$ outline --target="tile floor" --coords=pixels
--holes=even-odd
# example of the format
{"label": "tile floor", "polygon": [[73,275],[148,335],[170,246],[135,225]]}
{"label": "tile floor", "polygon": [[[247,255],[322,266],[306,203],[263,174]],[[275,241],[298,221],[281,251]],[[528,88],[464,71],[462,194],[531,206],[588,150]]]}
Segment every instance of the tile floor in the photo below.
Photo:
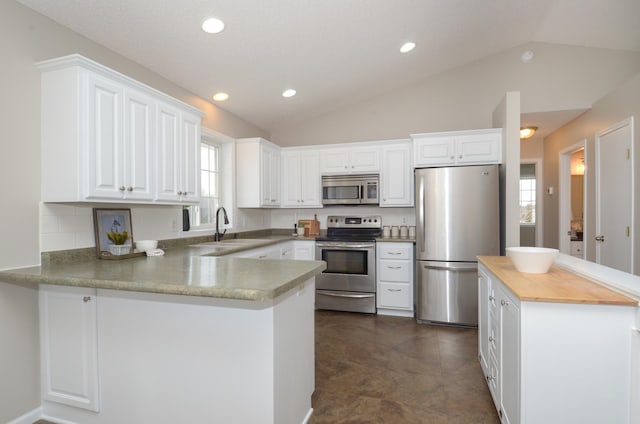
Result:
{"label": "tile floor", "polygon": [[317,311],[316,316],[316,390],[312,400],[314,411],[310,424],[333,423],[362,423],[479,424],[498,424],[499,420],[477,359],[477,330],[417,324],[414,319],[323,311]]}

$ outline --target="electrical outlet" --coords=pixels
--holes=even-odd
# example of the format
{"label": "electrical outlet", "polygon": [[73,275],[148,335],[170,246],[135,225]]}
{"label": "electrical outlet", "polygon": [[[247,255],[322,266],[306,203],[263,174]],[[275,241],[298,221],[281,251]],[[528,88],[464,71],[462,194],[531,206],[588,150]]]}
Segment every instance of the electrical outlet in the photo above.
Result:
{"label": "electrical outlet", "polygon": [[175,232],[177,232],[179,230],[178,223],[176,219],[172,219],[171,222],[171,230]]}

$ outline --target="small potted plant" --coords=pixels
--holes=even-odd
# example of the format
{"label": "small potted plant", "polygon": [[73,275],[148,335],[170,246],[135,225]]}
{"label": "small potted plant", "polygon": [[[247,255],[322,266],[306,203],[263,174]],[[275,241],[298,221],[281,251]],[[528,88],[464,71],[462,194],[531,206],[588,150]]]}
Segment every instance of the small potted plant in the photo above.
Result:
{"label": "small potted plant", "polygon": [[113,243],[109,247],[110,253],[117,256],[119,255],[130,254],[131,244],[125,244],[130,238],[130,236],[126,229],[121,232],[115,231],[106,231],[106,234],[109,240]]}

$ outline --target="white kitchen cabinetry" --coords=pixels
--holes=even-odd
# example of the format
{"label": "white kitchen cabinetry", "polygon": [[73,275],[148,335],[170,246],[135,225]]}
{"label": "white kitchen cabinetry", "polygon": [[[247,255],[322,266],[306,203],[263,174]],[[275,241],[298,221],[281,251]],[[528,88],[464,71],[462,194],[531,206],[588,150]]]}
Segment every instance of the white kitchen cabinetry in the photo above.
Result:
{"label": "white kitchen cabinetry", "polygon": [[399,140],[397,141],[391,141],[381,148],[381,157],[380,184],[381,188],[380,197],[380,207],[414,207],[414,177],[411,158],[411,145],[410,141]]}
{"label": "white kitchen cabinetry", "polygon": [[237,139],[236,148],[236,195],[237,207],[244,208],[277,207],[280,205],[280,148],[266,140],[259,138]]}
{"label": "white kitchen cabinetry", "polygon": [[414,288],[414,248],[413,243],[395,242],[376,242],[377,266],[377,313],[383,315],[392,315],[412,317],[414,313],[414,302],[413,298]]}
{"label": "white kitchen cabinetry", "polygon": [[192,114],[180,110],[168,104],[159,104],[157,117],[157,154],[157,192],[156,196],[158,200],[185,203],[197,203],[200,196],[200,118]]}
{"label": "white kitchen cabinetry", "polygon": [[582,258],[584,257],[583,251],[583,247],[584,243],[582,240],[575,241],[573,239],[570,243],[570,255],[575,257]]}
{"label": "white kitchen cabinetry", "polygon": [[319,154],[316,150],[300,149],[283,149],[281,154],[282,166],[282,196],[281,207],[307,208],[311,207],[315,208],[322,207],[321,196],[321,178],[319,168]]}
{"label": "white kitchen cabinetry", "polygon": [[96,289],[72,287],[41,285],[39,293],[42,390],[43,400],[64,404],[93,411],[99,411],[99,392]]}
{"label": "white kitchen cabinetry", "polygon": [[414,167],[455,166],[489,164],[501,164],[502,129],[485,129],[483,130],[455,131],[449,132],[415,134],[411,135],[414,147]]}
{"label": "white kitchen cabinetry", "polygon": [[294,259],[301,260],[315,260],[315,240],[297,240],[293,241],[294,249]]}
{"label": "white kitchen cabinetry", "polygon": [[630,332],[636,307],[615,305],[531,301],[519,299],[505,284],[482,264],[479,264],[479,329],[479,360],[502,423],[542,424],[551,423],[600,423],[605,422],[628,423],[631,406],[628,383],[630,366]]}
{"label": "white kitchen cabinetry", "polygon": [[352,173],[356,174],[367,173],[378,173],[380,170],[380,150],[379,146],[351,146],[353,147],[327,148],[322,148],[320,155],[320,170],[321,174],[347,174]]}
{"label": "white kitchen cabinetry", "polygon": [[[42,200],[46,202],[76,202],[81,201],[139,203],[178,203],[182,201],[197,203],[199,196],[197,184],[199,167],[199,135],[202,112],[134,80],[79,55],[72,55],[38,63],[42,73],[42,100],[41,105],[42,133]],[[179,117],[175,128],[177,141],[198,139],[198,144],[187,152],[183,147],[174,160],[187,162],[177,163],[185,173],[180,176],[189,181],[185,186],[190,195],[179,197],[155,197],[158,181],[155,163],[158,141],[162,128],[157,114],[163,105],[170,105]]]}

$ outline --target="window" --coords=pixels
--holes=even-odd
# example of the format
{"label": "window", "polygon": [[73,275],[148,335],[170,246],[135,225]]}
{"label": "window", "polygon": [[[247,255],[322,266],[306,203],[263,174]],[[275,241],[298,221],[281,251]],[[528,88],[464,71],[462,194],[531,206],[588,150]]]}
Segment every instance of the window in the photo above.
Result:
{"label": "window", "polygon": [[215,225],[215,213],[220,204],[220,195],[221,191],[220,186],[221,175],[220,158],[220,145],[204,141],[201,145],[201,164],[200,171],[201,199],[199,205],[191,207],[191,225],[195,227],[210,227]]}
{"label": "window", "polygon": [[535,224],[536,220],[536,216],[535,212],[536,206],[536,181],[535,177],[521,175],[520,184],[520,224]]}

